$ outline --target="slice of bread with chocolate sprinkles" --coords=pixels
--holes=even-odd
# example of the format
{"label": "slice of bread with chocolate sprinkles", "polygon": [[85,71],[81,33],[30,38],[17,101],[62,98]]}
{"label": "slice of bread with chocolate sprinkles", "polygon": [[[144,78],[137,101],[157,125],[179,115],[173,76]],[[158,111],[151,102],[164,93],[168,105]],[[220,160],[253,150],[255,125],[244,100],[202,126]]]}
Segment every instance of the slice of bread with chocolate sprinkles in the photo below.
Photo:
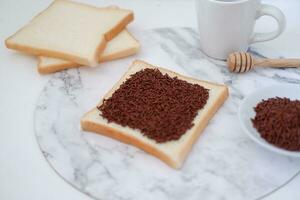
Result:
{"label": "slice of bread with chocolate sprinkles", "polygon": [[166,69],[155,67],[142,61],[138,60],[134,62],[126,73],[104,97],[97,107],[85,114],[81,120],[81,125],[83,130],[94,132],[101,134],[138,147],[162,160],[170,166],[174,168],[180,168],[193,145],[214,114],[224,102],[228,96],[228,90],[226,86],[194,79],[180,75]]}

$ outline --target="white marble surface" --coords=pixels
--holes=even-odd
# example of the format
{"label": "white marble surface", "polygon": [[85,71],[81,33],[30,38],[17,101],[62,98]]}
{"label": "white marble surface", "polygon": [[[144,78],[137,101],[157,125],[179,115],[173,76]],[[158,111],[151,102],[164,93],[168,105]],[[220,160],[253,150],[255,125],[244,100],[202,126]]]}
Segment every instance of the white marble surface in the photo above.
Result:
{"label": "white marble surface", "polygon": [[[198,38],[195,30],[188,28],[161,28],[141,32],[134,34],[143,45],[141,52],[136,56],[129,58],[107,63],[96,69],[88,69],[70,70],[55,74],[45,86],[37,103],[35,115],[35,125],[38,142],[47,160],[59,175],[81,191],[98,199],[146,199],[197,199],[202,196],[205,200],[224,199],[258,199],[270,193],[283,185],[297,174],[300,170],[300,159],[294,159],[276,154],[263,149],[249,139],[238,124],[237,109],[242,99],[250,92],[262,87],[278,83],[286,82],[300,84],[300,69],[266,69],[256,70],[239,76],[229,73],[224,63],[208,59],[200,52]],[[100,99],[126,71],[130,63],[137,58],[142,59],[159,66],[163,66],[174,71],[200,79],[229,85],[230,97],[224,106],[220,109],[194,147],[182,169],[178,171],[170,168],[158,160],[136,148],[96,134],[81,132],[78,127],[81,116],[98,103]],[[263,47],[257,49],[251,49],[252,54],[260,56],[279,57],[278,53]]]}
{"label": "white marble surface", "polygon": [[[33,115],[37,99],[41,91],[51,76],[41,76],[35,71],[36,59],[32,57],[20,54],[7,50],[2,42],[41,10],[49,4],[52,0],[30,0],[22,1],[12,0],[10,1],[0,1],[0,20],[1,24],[0,33],[0,84],[1,97],[0,100],[0,119],[1,123],[0,144],[0,199],[11,200],[27,199],[36,200],[68,199],[77,200],[90,200],[91,198],[76,190],[60,178],[51,168],[45,160],[39,150],[34,133],[33,126]],[[134,9],[136,18],[130,29],[134,32],[146,29],[161,27],[196,27],[196,20],[193,0],[132,0],[128,1],[120,0],[113,0],[109,1],[101,0],[80,0],[98,6],[113,4]],[[271,49],[279,51],[282,55],[289,57],[300,57],[299,45],[300,31],[299,11],[300,5],[300,1],[296,0],[263,0],[263,2],[275,5],[281,8],[287,17],[287,28],[283,34],[275,40],[263,43],[263,45]],[[283,199],[296,200],[300,199],[300,175],[284,187],[274,193],[266,198],[268,200],[279,200]],[[257,23],[257,30],[266,31],[275,27],[275,23],[266,16]],[[262,44],[256,44],[255,47],[260,47]]]}

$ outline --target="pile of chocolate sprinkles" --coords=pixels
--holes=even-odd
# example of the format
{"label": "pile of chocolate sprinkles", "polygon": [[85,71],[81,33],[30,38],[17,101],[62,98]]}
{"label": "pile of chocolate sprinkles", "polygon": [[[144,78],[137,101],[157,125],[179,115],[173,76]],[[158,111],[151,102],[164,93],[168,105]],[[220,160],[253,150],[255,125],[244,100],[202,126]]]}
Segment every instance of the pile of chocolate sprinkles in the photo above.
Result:
{"label": "pile of chocolate sprinkles", "polygon": [[194,125],[193,121],[198,111],[204,107],[209,97],[209,90],[199,85],[180,80],[176,77],[172,78],[167,74],[163,74],[157,69],[153,69],[147,68],[133,74],[124,82],[120,86],[113,94],[110,98],[104,100],[102,104],[98,107],[101,116],[105,118],[110,122],[114,122],[123,126],[127,126],[134,129],[139,129],[143,135],[154,140],[159,143],[161,143],[173,140],[177,140],[189,129]]}
{"label": "pile of chocolate sprinkles", "polygon": [[253,124],[260,134],[266,141],[276,146],[287,150],[294,151],[300,151],[300,100],[291,100],[288,98],[281,98],[278,97],[274,98],[270,98],[259,103],[257,105],[254,109],[255,109],[256,115],[254,119],[252,119]]}

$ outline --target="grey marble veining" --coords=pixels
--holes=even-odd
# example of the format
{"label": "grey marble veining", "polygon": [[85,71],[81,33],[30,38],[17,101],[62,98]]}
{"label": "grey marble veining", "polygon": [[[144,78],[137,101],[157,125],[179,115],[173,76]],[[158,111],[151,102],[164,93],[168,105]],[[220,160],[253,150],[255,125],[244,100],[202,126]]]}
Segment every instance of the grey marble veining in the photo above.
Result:
{"label": "grey marble veining", "polygon": [[[224,62],[211,59],[200,52],[198,36],[194,30],[187,28],[179,28],[175,29],[163,28],[135,34],[142,44],[141,52],[137,55],[129,58],[102,64],[97,68],[88,68],[74,69],[54,74],[43,90],[37,104],[35,114],[35,127],[37,139],[44,156],[57,173],[73,186],[83,192],[97,199],[114,200],[188,199],[223,200],[256,199],[271,192],[282,185],[296,174],[300,169],[300,160],[290,158],[270,152],[260,147],[250,140],[242,131],[238,123],[237,110],[242,99],[256,89],[276,83],[285,82],[300,84],[300,69],[257,69],[245,74],[236,75],[228,72]],[[136,148],[96,134],[81,131],[79,125],[80,118],[84,113],[97,104],[100,99],[122,75],[134,59],[141,59],[153,64],[196,78],[225,84],[229,86],[230,96],[222,108],[218,111],[196,143],[181,170],[175,170],[168,167],[164,163]],[[251,52],[259,57],[281,57],[275,51],[264,48],[258,49],[254,47],[249,48]]]}

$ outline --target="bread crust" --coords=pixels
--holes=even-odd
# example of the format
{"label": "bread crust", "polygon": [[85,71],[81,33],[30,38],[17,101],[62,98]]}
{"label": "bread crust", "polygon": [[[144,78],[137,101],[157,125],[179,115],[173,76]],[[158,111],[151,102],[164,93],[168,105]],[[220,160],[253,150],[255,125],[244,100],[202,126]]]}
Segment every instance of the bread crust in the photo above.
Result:
{"label": "bread crust", "polygon": [[[118,130],[108,126],[103,126],[96,123],[90,121],[86,121],[82,119],[81,122],[81,126],[83,130],[97,133],[117,140],[125,143],[128,144],[138,147],[148,153],[155,156],[163,161],[173,168],[178,168],[177,163],[174,161],[167,155],[157,149],[151,145],[148,144],[138,139],[127,134],[124,134],[124,132]],[[89,111],[92,112],[93,110]],[[93,108],[96,109],[98,108]]]}
{"label": "bread crust", "polygon": [[[42,74],[48,74],[60,71],[67,69],[74,68],[82,67],[86,67],[87,66],[76,63],[72,62],[57,64],[55,64],[47,66],[46,67],[41,65],[41,59],[38,55],[38,61],[37,68],[39,73]],[[110,61],[126,57],[136,54],[139,50],[140,46],[135,47],[129,48],[128,49],[111,54],[107,55],[104,55],[100,56],[99,64],[100,63]],[[134,39],[138,42],[135,38],[131,35],[133,39]]]}
{"label": "bread crust", "polygon": [[[118,140],[125,143],[133,145],[155,156],[166,163],[166,164],[175,169],[179,169],[182,165],[188,154],[191,150],[193,145],[201,134],[207,125],[209,121],[220,107],[221,107],[227,98],[229,93],[228,88],[224,85],[217,84],[205,81],[201,81],[193,78],[184,76],[163,68],[155,67],[143,61],[135,60],[131,66],[128,71],[104,97],[105,99],[111,93],[117,89],[118,87],[130,73],[129,70],[137,64],[142,64],[148,67],[144,68],[158,68],[161,72],[166,73],[177,76],[179,79],[182,78],[190,80],[196,81],[200,84],[205,83],[220,87],[222,88],[222,92],[214,102],[213,107],[212,105],[206,113],[205,118],[200,122],[194,125],[195,128],[190,137],[186,145],[180,151],[178,160],[175,160],[150,144],[143,142],[136,138],[129,135],[122,131],[109,126],[100,124],[85,120],[85,116],[96,109],[98,108],[93,109],[82,117],[81,122],[81,126],[83,130],[98,133]],[[100,103],[102,103],[102,99]]]}
{"label": "bread crust", "polygon": [[[114,27],[110,30],[103,34],[103,36],[102,40],[97,47],[94,56],[94,61],[90,61],[90,60],[83,57],[82,57],[64,52],[39,48],[35,48],[25,45],[18,44],[11,41],[10,40],[13,36],[22,30],[24,28],[22,28],[14,34],[5,40],[5,44],[7,48],[17,50],[26,53],[38,56],[45,56],[57,58],[67,60],[84,65],[92,65],[92,66],[97,64],[99,60],[99,56],[104,49],[105,49],[106,43],[125,28],[127,24],[129,24],[134,18],[133,12],[131,10],[130,13],[124,18]],[[29,23],[29,24],[37,17],[44,12],[45,12],[53,5],[55,1],[49,5],[45,10],[41,12],[32,19]],[[74,2],[71,2],[95,9],[102,9],[91,6]],[[108,9],[114,9],[112,8],[105,8]]]}

